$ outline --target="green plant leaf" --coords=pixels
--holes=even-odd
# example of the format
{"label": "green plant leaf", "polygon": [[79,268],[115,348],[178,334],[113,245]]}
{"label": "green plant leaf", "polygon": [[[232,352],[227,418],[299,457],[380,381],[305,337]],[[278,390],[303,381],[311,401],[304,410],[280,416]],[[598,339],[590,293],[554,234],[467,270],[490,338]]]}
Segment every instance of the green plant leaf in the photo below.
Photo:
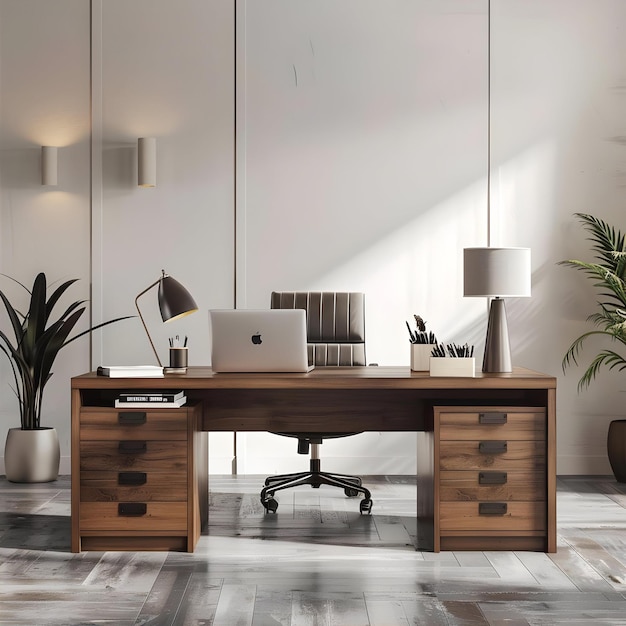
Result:
{"label": "green plant leaf", "polygon": [[14,332],[16,343],[17,344],[21,343],[23,332],[23,323],[18,314],[2,291],[0,291],[0,297],[3,302],[12,326]]}
{"label": "green plant leaf", "polygon": [[[602,336],[626,346],[626,261],[625,238],[621,232],[602,220],[588,214],[576,213],[575,215],[589,234],[588,240],[592,242],[591,250],[594,254],[595,262],[590,262],[574,259],[559,262],[559,264],[581,271],[590,279],[600,298],[597,304],[600,310],[588,316],[587,321],[595,325],[598,329],[583,333],[571,344],[562,361],[563,372],[572,365],[577,365],[586,339],[593,335]],[[578,384],[579,391],[589,386],[603,368],[622,370],[626,368],[626,361],[623,356],[612,350],[601,350],[593,359],[585,371]]]}
{"label": "green plant leaf", "polygon": [[0,331],[0,349],[10,361],[15,385],[14,392],[18,400],[22,429],[39,429],[44,388],[52,375],[52,368],[61,349],[74,340],[95,330],[116,322],[134,317],[134,315],[124,316],[102,323],[69,337],[86,309],[83,299],[72,303],[53,320],[53,313],[61,297],[78,279],[72,279],[64,282],[56,288],[46,301],[47,283],[45,274],[41,272],[36,277],[30,291],[18,281],[8,277],[23,288],[30,296],[28,311],[25,315],[20,314],[13,306],[5,294],[0,290],[0,296],[8,315],[15,338],[13,342],[5,332]]}
{"label": "green plant leaf", "polygon": [[[79,280],[77,279],[72,279],[65,282],[55,289],[55,290],[48,299],[46,307],[46,322],[47,322],[56,304],[59,300],[65,291],[73,284]],[[81,305],[85,302],[83,301],[74,303],[71,305],[71,309],[75,308]],[[67,314],[67,312],[60,317],[65,318]]]}
{"label": "green plant leaf", "polygon": [[34,356],[38,339],[45,329],[46,313],[46,278],[44,273],[41,273],[36,276],[31,294],[30,305],[28,313],[25,322],[25,330],[23,339],[21,345],[21,351],[26,361],[31,362]]}

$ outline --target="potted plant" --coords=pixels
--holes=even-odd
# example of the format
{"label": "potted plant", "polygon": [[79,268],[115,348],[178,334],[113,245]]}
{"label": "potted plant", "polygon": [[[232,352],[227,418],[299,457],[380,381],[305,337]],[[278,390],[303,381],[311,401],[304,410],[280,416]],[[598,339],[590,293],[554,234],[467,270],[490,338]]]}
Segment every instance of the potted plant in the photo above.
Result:
{"label": "potted plant", "polygon": [[16,279],[4,275],[19,285],[29,294],[28,311],[24,314],[12,305],[4,292],[0,290],[0,295],[13,331],[14,340],[0,329],[0,348],[10,362],[14,383],[13,390],[17,398],[20,411],[21,428],[10,428],[7,436],[5,450],[5,466],[7,479],[14,482],[45,482],[57,479],[60,458],[58,438],[55,428],[41,426],[41,414],[44,389],[52,374],[52,368],[60,350],[76,339],[98,328],[132,316],[118,318],[98,325],[68,337],[86,309],[84,300],[73,302],[54,320],[52,314],[61,297],[77,279],[68,280],[55,289],[47,299],[47,276],[42,272],[37,275],[31,291]]}
{"label": "potted plant", "polygon": [[[604,221],[587,214],[577,213],[575,215],[589,233],[588,239],[592,242],[591,249],[594,253],[594,262],[575,260],[560,261],[560,264],[582,271],[592,280],[599,293],[598,310],[586,319],[593,324],[594,328],[587,331],[574,340],[564,356],[562,363],[563,371],[572,364],[578,364],[578,359],[586,339],[593,336],[609,339],[609,346],[600,350],[585,370],[578,384],[579,391],[588,387],[603,368],[622,370],[626,368],[626,286],[626,242],[623,234]],[[626,420],[614,420],[609,427],[607,442],[607,448],[610,464],[618,482],[626,482]],[[616,344],[622,354],[612,347]]]}

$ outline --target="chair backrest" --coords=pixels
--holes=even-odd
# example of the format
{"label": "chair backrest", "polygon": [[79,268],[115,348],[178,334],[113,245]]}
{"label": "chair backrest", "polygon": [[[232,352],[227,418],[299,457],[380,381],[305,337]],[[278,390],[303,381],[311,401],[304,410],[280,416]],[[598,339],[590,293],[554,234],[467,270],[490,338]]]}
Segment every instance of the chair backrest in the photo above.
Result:
{"label": "chair backrest", "polygon": [[366,365],[365,350],[365,319],[364,294],[355,292],[271,292],[271,308],[299,308],[305,310],[307,315],[307,332],[309,363],[319,366],[357,366]]}

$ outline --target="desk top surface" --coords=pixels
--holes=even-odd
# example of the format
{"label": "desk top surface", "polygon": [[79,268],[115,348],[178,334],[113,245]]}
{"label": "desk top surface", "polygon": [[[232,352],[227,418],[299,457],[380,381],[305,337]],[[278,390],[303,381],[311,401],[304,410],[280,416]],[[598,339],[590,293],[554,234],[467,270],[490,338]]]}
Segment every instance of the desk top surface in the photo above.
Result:
{"label": "desk top surface", "polygon": [[497,374],[477,372],[475,377],[432,377],[426,372],[411,371],[409,367],[368,366],[364,367],[319,367],[307,373],[214,373],[210,367],[191,366],[185,374],[170,374],[157,378],[123,378],[100,376],[93,372],[71,378],[72,389],[95,389],[120,388],[163,389],[167,388],[194,389],[277,389],[281,388],[298,389],[357,389],[362,388],[379,389],[556,389],[556,377],[517,367],[510,373]]}

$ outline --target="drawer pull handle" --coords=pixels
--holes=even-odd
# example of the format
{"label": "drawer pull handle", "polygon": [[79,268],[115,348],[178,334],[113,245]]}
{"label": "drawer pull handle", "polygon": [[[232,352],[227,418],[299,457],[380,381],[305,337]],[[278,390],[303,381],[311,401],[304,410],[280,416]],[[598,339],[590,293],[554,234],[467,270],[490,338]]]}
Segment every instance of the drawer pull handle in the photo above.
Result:
{"label": "drawer pull handle", "polygon": [[147,511],[147,503],[118,503],[118,515],[130,517],[135,516],[141,516],[146,515]]}
{"label": "drawer pull handle", "polygon": [[118,423],[121,425],[138,425],[145,424],[147,420],[146,412],[119,412],[118,415]]}
{"label": "drawer pull handle", "polygon": [[497,485],[506,484],[508,478],[506,472],[479,472],[479,485]]}
{"label": "drawer pull handle", "polygon": [[507,441],[480,441],[479,444],[479,452],[482,454],[499,454],[507,452]]}
{"label": "drawer pull handle", "polygon": [[118,452],[125,454],[130,454],[145,453],[147,450],[147,442],[143,441],[134,441],[120,441],[118,445]]}
{"label": "drawer pull handle", "polygon": [[118,475],[118,485],[142,485],[146,484],[147,480],[147,473],[143,472],[120,472]]}
{"label": "drawer pull handle", "polygon": [[479,504],[479,515],[505,515],[507,512],[507,503],[501,502],[484,502]]}
{"label": "drawer pull handle", "polygon": [[479,413],[479,423],[487,425],[499,424],[503,424],[507,423],[507,413],[501,412],[490,412],[486,413]]}

